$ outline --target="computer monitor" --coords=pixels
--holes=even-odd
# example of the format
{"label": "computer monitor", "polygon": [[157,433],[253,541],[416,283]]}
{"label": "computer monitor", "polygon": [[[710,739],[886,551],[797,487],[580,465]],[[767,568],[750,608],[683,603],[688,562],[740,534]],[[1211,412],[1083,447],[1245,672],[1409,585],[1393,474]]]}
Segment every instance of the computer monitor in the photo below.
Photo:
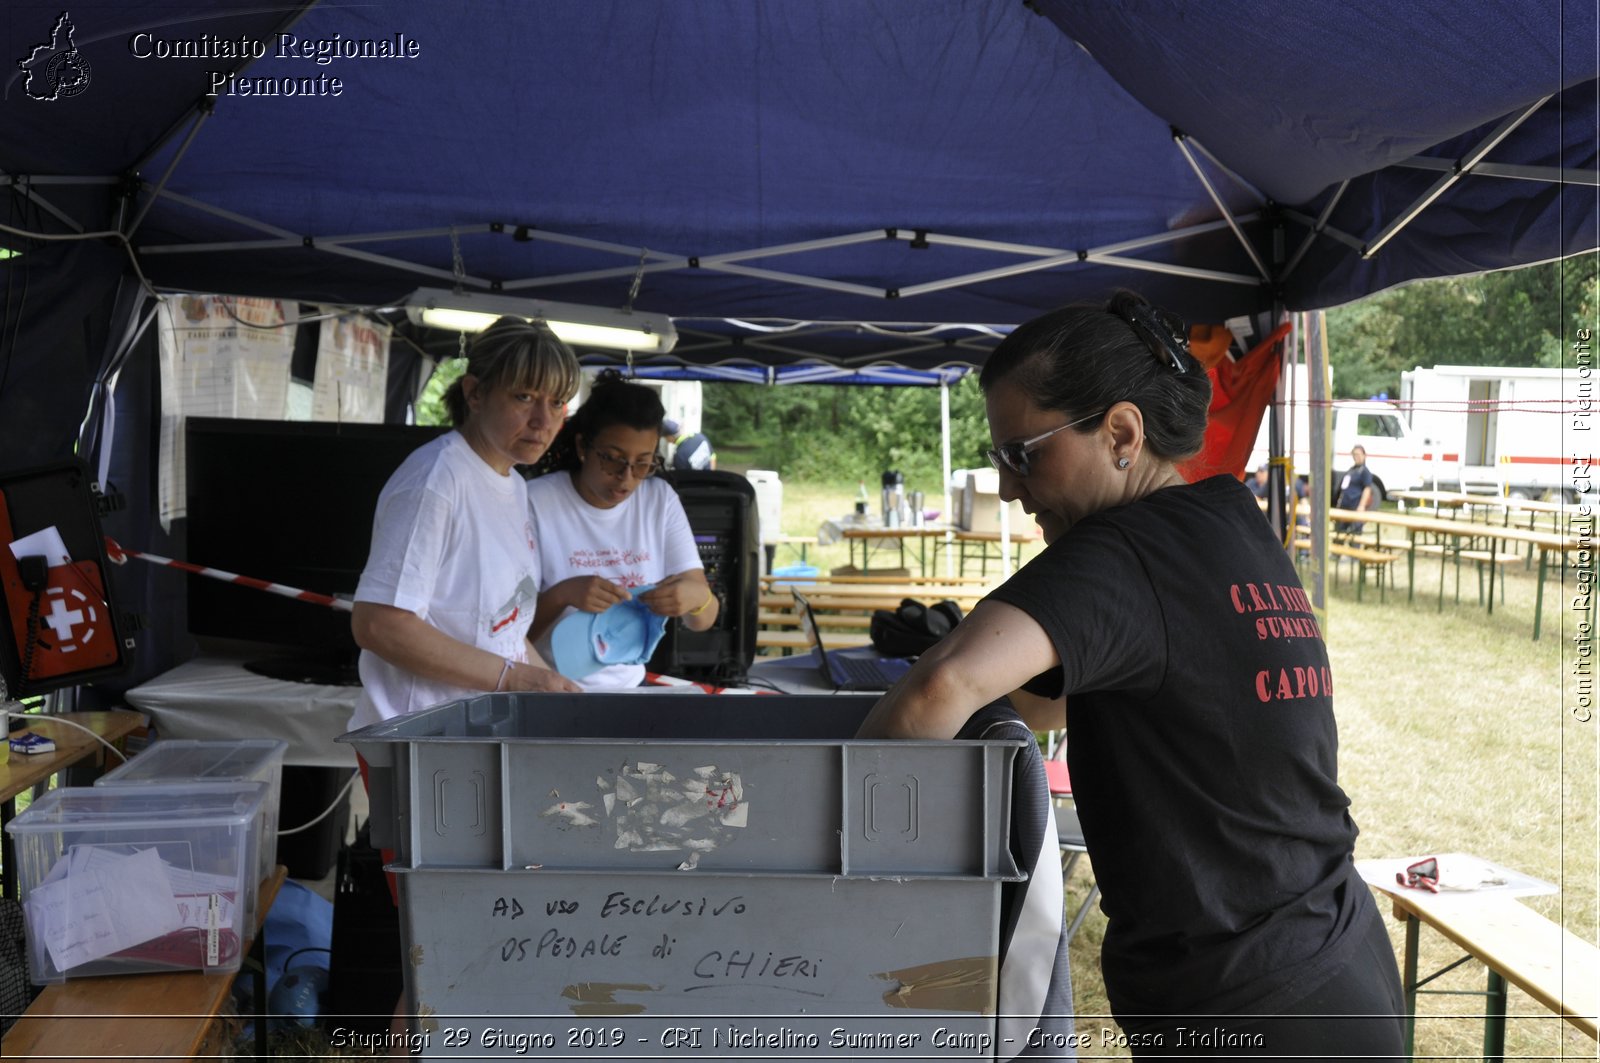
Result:
{"label": "computer monitor", "polygon": [[[186,419],[187,560],[200,565],[333,596],[353,595],[369,551],[374,510],[380,490],[407,455],[445,430],[437,427],[209,418]],[[286,651],[258,664],[256,670],[284,678],[327,678],[330,668],[351,675],[358,650],[350,629],[350,613],[192,574],[187,587],[188,629],[195,636],[263,643]]]}

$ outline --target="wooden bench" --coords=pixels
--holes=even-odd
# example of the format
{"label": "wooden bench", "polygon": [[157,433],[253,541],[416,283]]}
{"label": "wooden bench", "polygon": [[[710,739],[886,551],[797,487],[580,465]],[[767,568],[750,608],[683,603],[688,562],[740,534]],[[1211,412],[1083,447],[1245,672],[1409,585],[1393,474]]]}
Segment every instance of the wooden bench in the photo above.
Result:
{"label": "wooden bench", "polygon": [[1417,977],[1420,924],[1427,923],[1488,968],[1484,1020],[1484,1057],[1498,1060],[1504,1053],[1507,983],[1518,987],[1591,1038],[1597,1038],[1597,1015],[1600,1011],[1600,950],[1513,898],[1502,895],[1465,896],[1458,894],[1436,894],[1396,886],[1378,889],[1392,899],[1394,916],[1405,923],[1406,934],[1402,976],[1407,1012],[1405,1037],[1407,1056],[1413,1055],[1417,995],[1425,984],[1444,971],[1422,978]]}
{"label": "wooden bench", "polygon": [[[769,629],[758,631],[756,641],[758,649],[777,649],[787,653],[799,650],[809,650],[811,645],[806,633],[796,628],[777,630]],[[827,631],[824,637],[829,650],[867,646],[871,644],[870,636],[866,631],[852,632]]]}
{"label": "wooden bench", "polygon": [[[877,609],[893,610],[899,607],[904,598],[913,597],[929,604],[948,598],[956,602],[964,612],[969,612],[983,596],[974,594],[904,595],[868,594],[847,594],[830,590],[811,593],[802,592],[815,611],[830,613],[857,613],[868,616]],[[778,611],[789,609],[793,603],[792,595],[772,593],[758,596],[759,610]]]}
{"label": "wooden bench", "polygon": [[[1352,543],[1338,541],[1329,543],[1329,552],[1331,556],[1348,558],[1354,561],[1358,568],[1357,597],[1360,602],[1369,569],[1374,572],[1380,589],[1380,600],[1386,600],[1386,574],[1392,564],[1400,555],[1386,550]],[[1299,538],[1294,541],[1296,551],[1309,551],[1312,546],[1311,539]]]}
{"label": "wooden bench", "polygon": [[[1478,601],[1482,606],[1484,598],[1484,574],[1486,565],[1490,567],[1489,594],[1494,594],[1495,576],[1499,566],[1516,562],[1522,559],[1522,553],[1493,549],[1462,549],[1458,555],[1458,560],[1469,560],[1477,563],[1478,583]],[[1456,582],[1456,598],[1459,603],[1459,567]],[[1500,580],[1502,603],[1504,602],[1504,576]]]}
{"label": "wooden bench", "polygon": [[256,931],[239,972],[204,973],[196,970],[170,973],[148,973],[72,979],[45,987],[6,1034],[0,1052],[6,1060],[129,1059],[161,1058],[183,1060],[220,1058],[231,1045],[216,1022],[228,1000],[237,974],[250,971],[255,979],[257,1053],[265,1051],[266,999],[262,926],[288,871],[280,864],[260,886]]}
{"label": "wooden bench", "polygon": [[[822,617],[824,630],[831,630],[835,628],[852,629],[865,629],[870,626],[871,614],[837,613]],[[798,616],[791,611],[777,610],[761,610],[758,614],[758,621],[762,626],[791,627],[798,625]]]}

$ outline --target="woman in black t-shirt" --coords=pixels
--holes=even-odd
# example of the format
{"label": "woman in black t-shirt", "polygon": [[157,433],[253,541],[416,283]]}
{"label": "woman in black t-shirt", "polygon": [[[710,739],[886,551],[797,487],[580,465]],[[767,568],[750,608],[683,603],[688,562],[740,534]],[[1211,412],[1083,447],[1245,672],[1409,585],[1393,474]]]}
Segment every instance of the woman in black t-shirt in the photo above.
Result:
{"label": "woman in black t-shirt", "polygon": [[952,737],[974,710],[1006,694],[1035,730],[1065,728],[1074,796],[1108,919],[1101,964],[1112,1009],[1138,1059],[1174,1054],[1240,1058],[1399,1057],[1403,1003],[1393,951],[1372,897],[1352,867],[1355,827],[1337,777],[1331,674],[1320,628],[1289,560],[1245,486],[1228,475],[1187,484],[1175,464],[1199,451],[1211,386],[1188,349],[1182,324],[1129,292],[1106,305],[1065,307],[1020,327],[990,356],[981,374],[1002,496],[1036,515],[1050,545],[978,607],[873,708],[862,737]]}

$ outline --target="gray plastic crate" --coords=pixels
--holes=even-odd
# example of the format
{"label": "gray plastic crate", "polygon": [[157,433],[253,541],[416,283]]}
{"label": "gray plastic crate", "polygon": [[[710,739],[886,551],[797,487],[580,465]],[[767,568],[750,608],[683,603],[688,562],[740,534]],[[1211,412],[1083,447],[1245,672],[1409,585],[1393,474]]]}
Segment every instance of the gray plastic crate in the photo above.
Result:
{"label": "gray plastic crate", "polygon": [[1009,848],[1013,769],[1023,741],[857,742],[852,737],[874,698],[589,695],[482,695],[346,734],[369,765],[374,842],[397,851],[408,1004],[421,1019],[412,1047],[427,1058],[491,1058],[520,1052],[755,1057],[778,1055],[935,1057],[988,1055],[993,1049],[1001,885],[1022,879]]}

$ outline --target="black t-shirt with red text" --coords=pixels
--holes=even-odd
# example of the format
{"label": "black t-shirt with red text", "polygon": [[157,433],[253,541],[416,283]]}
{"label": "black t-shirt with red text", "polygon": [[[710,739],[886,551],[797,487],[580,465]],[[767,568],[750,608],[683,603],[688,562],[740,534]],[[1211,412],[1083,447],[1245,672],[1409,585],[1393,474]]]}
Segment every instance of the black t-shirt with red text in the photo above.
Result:
{"label": "black t-shirt with red text", "polygon": [[1266,1014],[1305,995],[1336,971],[1359,936],[1347,932],[1374,903],[1353,871],[1352,850],[1357,831],[1336,778],[1337,741],[1328,655],[1308,597],[1249,491],[1234,478],[1223,476],[1170,488],[1083,520],[990,596],[1026,611],[1048,633],[1063,662],[1046,694],[1067,693],[1067,749],[1075,800],[1108,923],[1101,960],[1111,1008],[1126,1029],[1154,1028],[1182,1015]]}

